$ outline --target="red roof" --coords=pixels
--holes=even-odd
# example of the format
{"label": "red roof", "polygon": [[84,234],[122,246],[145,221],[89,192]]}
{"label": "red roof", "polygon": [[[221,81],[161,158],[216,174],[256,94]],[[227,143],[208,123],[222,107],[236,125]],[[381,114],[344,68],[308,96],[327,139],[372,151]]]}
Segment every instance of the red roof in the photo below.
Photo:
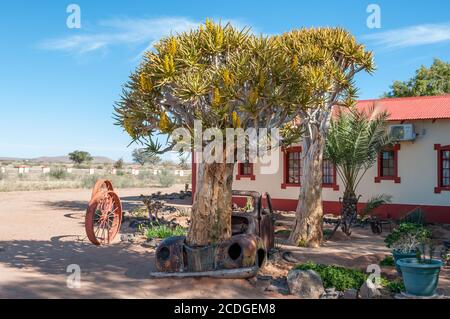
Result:
{"label": "red roof", "polygon": [[389,120],[393,121],[414,120],[419,120],[450,119],[450,93],[449,95],[437,96],[410,97],[400,98],[388,98],[358,101],[357,105],[358,109],[365,110],[374,107],[376,112],[387,111],[390,115]]}

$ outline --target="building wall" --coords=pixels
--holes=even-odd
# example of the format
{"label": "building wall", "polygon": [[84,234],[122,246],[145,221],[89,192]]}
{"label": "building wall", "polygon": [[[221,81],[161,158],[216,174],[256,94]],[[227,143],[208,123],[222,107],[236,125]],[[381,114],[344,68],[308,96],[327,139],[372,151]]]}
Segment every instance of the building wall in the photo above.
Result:
{"label": "building wall", "polygon": [[[415,131],[418,135],[415,141],[401,142],[398,154],[398,172],[401,182],[397,183],[391,180],[383,180],[379,183],[375,183],[375,178],[378,174],[377,163],[368,171],[358,187],[357,194],[361,194],[361,204],[372,196],[383,193],[393,195],[392,204],[379,209],[378,213],[387,217],[398,218],[418,206],[422,207],[430,221],[445,222],[450,223],[450,191],[444,191],[438,194],[433,191],[437,184],[437,153],[434,149],[434,144],[450,145],[450,120],[438,120],[434,122],[429,121],[414,121]],[[283,181],[283,154],[279,151],[279,167],[275,174],[261,175],[260,170],[261,164],[254,163],[254,170],[255,180],[244,178],[234,180],[233,188],[237,190],[254,190],[262,193],[268,192],[274,200],[274,205],[281,209],[295,209],[299,193],[299,187],[280,188]],[[324,213],[339,213],[339,199],[342,195],[343,189],[342,181],[338,178],[339,191],[328,188],[323,188]],[[237,171],[236,167],[235,176]]]}

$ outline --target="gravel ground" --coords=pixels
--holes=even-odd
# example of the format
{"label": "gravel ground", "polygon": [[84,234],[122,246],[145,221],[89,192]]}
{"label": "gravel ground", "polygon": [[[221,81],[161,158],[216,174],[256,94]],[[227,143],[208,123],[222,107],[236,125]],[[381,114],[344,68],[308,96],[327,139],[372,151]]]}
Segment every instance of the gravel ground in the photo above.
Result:
{"label": "gravel ground", "polygon": [[[150,279],[147,274],[153,269],[154,259],[154,250],[145,248],[138,244],[120,242],[117,238],[114,244],[104,247],[95,247],[86,240],[84,226],[84,212],[90,196],[90,190],[55,190],[45,191],[0,193],[0,298],[208,298],[278,298],[284,295],[259,289],[246,280],[188,279]],[[283,245],[279,247],[292,251],[294,257],[300,261],[313,260],[317,262],[330,263],[357,268],[364,269],[371,263],[377,262],[390,252],[384,247],[382,236],[374,236],[367,230],[355,229],[352,240],[337,237],[319,249],[299,248]],[[178,185],[168,189],[118,189],[125,211],[141,205],[138,196],[142,194],[150,194],[157,191],[168,192],[180,191],[184,185]],[[79,265],[81,269],[81,287],[74,289],[67,288],[67,266],[73,264]],[[276,277],[286,274],[291,265],[285,262],[281,268],[268,265],[262,273]],[[450,278],[448,269],[441,272],[440,290],[450,295]],[[283,215],[282,219],[288,223],[292,216]]]}

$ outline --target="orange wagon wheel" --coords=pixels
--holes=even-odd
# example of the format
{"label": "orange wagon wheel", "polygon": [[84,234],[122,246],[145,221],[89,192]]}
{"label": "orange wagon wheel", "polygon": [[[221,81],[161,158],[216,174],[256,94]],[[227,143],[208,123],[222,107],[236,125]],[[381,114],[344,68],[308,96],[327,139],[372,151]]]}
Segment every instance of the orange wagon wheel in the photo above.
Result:
{"label": "orange wagon wheel", "polygon": [[98,180],[94,186],[91,197],[91,200],[96,196],[98,192],[101,192],[114,191],[114,190],[113,186],[111,182],[112,181],[100,179],[102,180]]}
{"label": "orange wagon wheel", "polygon": [[106,245],[111,243],[119,231],[122,219],[122,208],[120,199],[116,193],[112,191],[108,191],[106,192],[98,192],[90,202],[87,211],[85,219],[85,227],[86,233],[90,241],[95,245]]}

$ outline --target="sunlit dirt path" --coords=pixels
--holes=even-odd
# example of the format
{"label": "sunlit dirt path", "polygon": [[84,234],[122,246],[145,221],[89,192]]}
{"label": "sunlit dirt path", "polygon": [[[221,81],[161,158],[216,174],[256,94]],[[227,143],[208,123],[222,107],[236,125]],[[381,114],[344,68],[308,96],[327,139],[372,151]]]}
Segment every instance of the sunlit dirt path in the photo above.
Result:
{"label": "sunlit dirt path", "polygon": [[[84,212],[91,190],[56,190],[49,191],[0,193],[0,298],[180,298],[261,298],[279,296],[255,290],[249,282],[242,280],[189,279],[177,280],[149,279],[148,274],[152,269],[154,256],[153,251],[134,244],[124,243],[119,240],[107,247],[95,247],[86,240],[84,228]],[[139,204],[139,194],[149,194],[156,191],[171,192],[181,190],[183,186],[175,186],[170,189],[136,189],[118,190],[126,210]],[[68,289],[66,282],[68,275],[66,267],[71,264],[78,264],[81,269],[81,289]]]}

